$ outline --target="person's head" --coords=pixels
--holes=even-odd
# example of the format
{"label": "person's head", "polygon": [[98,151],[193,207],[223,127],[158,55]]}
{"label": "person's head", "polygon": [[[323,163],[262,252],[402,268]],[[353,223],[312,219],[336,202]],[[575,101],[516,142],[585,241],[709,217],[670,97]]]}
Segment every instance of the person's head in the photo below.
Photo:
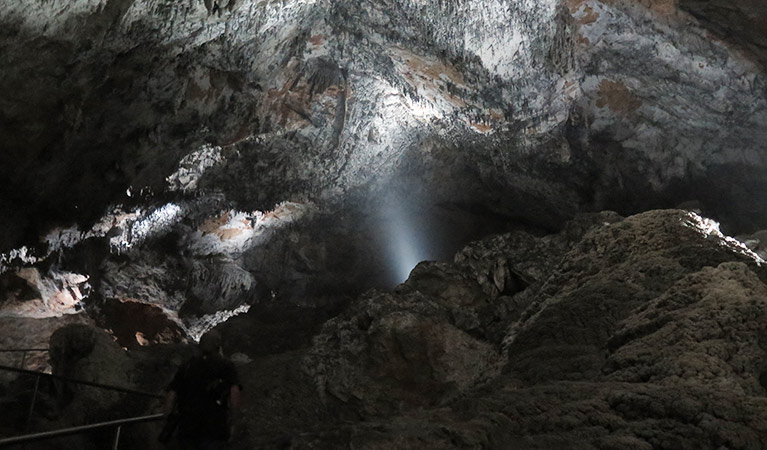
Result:
{"label": "person's head", "polygon": [[222,344],[222,340],[221,336],[217,331],[213,330],[208,330],[200,339],[199,343],[199,347],[203,355],[214,355],[218,353],[221,348]]}

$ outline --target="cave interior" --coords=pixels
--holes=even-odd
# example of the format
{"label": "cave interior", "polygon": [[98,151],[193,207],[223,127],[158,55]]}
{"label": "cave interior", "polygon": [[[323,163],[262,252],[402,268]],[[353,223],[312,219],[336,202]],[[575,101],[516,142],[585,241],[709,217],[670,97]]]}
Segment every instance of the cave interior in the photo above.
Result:
{"label": "cave interior", "polygon": [[[157,413],[164,388],[207,330],[217,329],[243,383],[243,406],[234,423],[232,449],[767,449],[767,26],[767,4],[760,0],[8,0],[0,12],[0,399],[0,444],[13,437]],[[114,438],[114,427],[29,442],[28,448],[105,448]],[[161,420],[124,426],[119,449],[157,449]],[[71,384],[37,373],[125,388],[133,393]]]}

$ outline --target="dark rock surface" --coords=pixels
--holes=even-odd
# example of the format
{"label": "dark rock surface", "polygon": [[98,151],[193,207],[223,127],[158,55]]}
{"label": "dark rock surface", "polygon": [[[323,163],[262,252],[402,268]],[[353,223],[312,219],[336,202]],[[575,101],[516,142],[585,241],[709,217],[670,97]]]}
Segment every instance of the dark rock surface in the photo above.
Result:
{"label": "dark rock surface", "polygon": [[[767,109],[765,7],[759,1],[635,0],[232,0],[228,1],[106,0],[44,1],[7,0],[0,12],[0,340],[7,347],[36,347],[53,335],[53,369],[158,391],[201,332],[233,317],[222,329],[232,356],[249,378],[241,448],[658,448],[763,449],[764,348],[762,319],[767,218]],[[150,405],[77,393],[36,419],[39,426],[70,423],[58,413],[63,406],[90,420],[104,412],[144,412]],[[667,207],[698,209],[744,243],[724,237],[710,220]],[[29,363],[41,369],[48,363],[37,353]],[[146,439],[125,445],[146,449]]]}
{"label": "dark rock surface", "polygon": [[[764,428],[766,402],[764,382],[767,291],[767,273],[737,241],[726,239],[704,220],[681,210],[654,211],[623,219],[611,213],[582,218],[567,227],[568,232],[537,238],[516,232],[473,243],[458,255],[455,264],[421,264],[395,292],[370,292],[356,300],[338,316],[326,322],[309,348],[255,358],[241,367],[256,388],[248,392],[245,419],[250,434],[242,437],[241,448],[279,448],[288,441],[293,448],[353,448],[688,449],[761,449],[767,440]],[[522,290],[506,295],[483,291],[484,275],[478,278],[476,267],[492,267],[503,256],[531,283]],[[534,252],[512,251],[522,242]],[[466,255],[473,255],[474,265],[466,264]]]}
{"label": "dark rock surface", "polygon": [[[750,3],[742,0],[726,18],[719,6],[655,1],[411,1],[238,1],[215,12],[202,1],[79,1],[34,3],[13,0],[0,13],[0,52],[3,58],[0,134],[7,149],[0,156],[0,314],[21,317],[50,317],[82,311],[116,331],[110,308],[129,299],[158,308],[167,318],[169,335],[194,337],[219,320],[278,298],[293,306],[314,308],[315,299],[358,295],[370,288],[387,289],[403,281],[420,260],[448,261],[467,242],[490,233],[521,229],[535,236],[559,230],[578,212],[611,209],[624,215],[692,200],[727,231],[749,234],[766,227],[764,179],[767,103],[758,32],[736,24]],[[485,294],[510,296],[541,277],[503,257],[472,269]],[[706,31],[714,23],[726,30],[719,38]]]}
{"label": "dark rock surface", "polygon": [[[764,33],[758,25],[764,8],[742,0],[729,9],[716,2],[616,1],[388,1],[382,2],[241,0],[214,13],[202,2],[79,0],[73,3],[12,1],[0,13],[3,62],[0,133],[6,146],[0,160],[0,201],[7,216],[0,223],[3,270],[30,258],[18,253],[24,244],[37,260],[87,237],[109,240],[123,251],[149,246],[146,236],[169,231],[184,244],[210,237],[199,226],[229,214],[232,221],[271,211],[285,201],[314,206],[324,217],[357,217],[370,225],[394,203],[420,210],[442,204],[463,205],[486,212],[468,223],[449,215],[438,231],[466,229],[475,235],[490,216],[499,214],[552,231],[579,211],[615,210],[625,215],[695,199],[730,231],[751,232],[767,225],[767,216],[752,204],[763,203],[767,104],[763,71]],[[311,264],[322,248],[304,245],[316,234],[315,223],[295,230]],[[382,250],[378,249],[353,278],[363,278],[381,265]],[[253,273],[252,260],[235,258],[233,263]],[[345,245],[357,254],[366,251],[366,245],[352,241]],[[61,230],[76,229],[81,237],[56,235]],[[346,234],[343,225],[332,223],[337,233]]]}
{"label": "dark rock surface", "polygon": [[[625,218],[611,212],[579,216],[558,233],[540,236],[517,230],[471,243],[457,254],[453,263],[421,262],[407,281],[392,291],[372,290],[355,298],[314,299],[320,307],[282,305],[277,297],[219,326],[228,356],[236,362],[245,388],[243,410],[236,427],[234,448],[489,449],[762,449],[766,444],[767,320],[767,275],[762,260],[739,241],[721,235],[714,222],[683,210],[656,210]],[[116,380],[145,390],[159,391],[191,351],[189,346],[159,345],[122,350],[106,334],[80,324],[59,330],[51,341],[53,368],[93,379]],[[125,411],[150,408],[117,398],[99,398],[75,391],[67,408],[86,402],[93,407]],[[126,438],[126,448],[145,448],[156,429],[145,427],[139,437]]]}

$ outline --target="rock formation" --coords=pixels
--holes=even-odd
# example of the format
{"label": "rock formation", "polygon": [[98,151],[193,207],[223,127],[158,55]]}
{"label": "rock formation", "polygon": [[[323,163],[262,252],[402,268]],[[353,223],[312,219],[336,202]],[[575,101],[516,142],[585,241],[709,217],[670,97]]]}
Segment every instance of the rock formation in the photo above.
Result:
{"label": "rock formation", "polygon": [[[3,250],[36,245],[56,225],[75,225],[85,234],[112,207],[123,205],[118,223],[128,242],[142,238],[136,222],[169,199],[162,192],[203,192],[223,194],[224,205],[186,205],[210,218],[228,204],[246,212],[270,210],[281,201],[312,202],[330,213],[361,207],[368,215],[385,194],[477,205],[553,228],[579,210],[613,208],[625,213],[697,199],[732,229],[750,231],[764,222],[763,214],[748,205],[761,200],[765,107],[763,35],[737,24],[740,12],[723,21],[719,9],[689,2],[509,1],[266,2],[245,0],[212,12],[203,2],[169,4],[153,1],[79,1],[73,4],[12,2],[0,14],[6,33],[1,43],[6,60],[2,89],[16,93],[3,103],[5,210],[15,214],[4,221]],[[719,40],[705,30],[714,23],[736,42]],[[765,17],[762,8],[754,8],[748,21]]]}
{"label": "rock formation", "polygon": [[[653,211],[623,219],[611,213],[584,217],[570,224],[567,232],[538,238],[517,231],[471,244],[457,255],[455,264],[421,264],[406,283],[389,293],[372,291],[353,301],[341,314],[325,323],[306,349],[275,354],[251,353],[252,361],[240,367],[254,375],[246,416],[251,434],[241,448],[279,448],[287,439],[294,448],[359,448],[680,449],[760,449],[767,439],[763,430],[765,399],[764,313],[767,275],[759,259],[738,242],[724,237],[697,215],[677,210]],[[495,264],[504,257],[531,284],[507,295],[482,290],[486,276],[475,267]],[[538,251],[521,254],[512,250],[522,240]],[[279,384],[280,371],[302,369]],[[466,255],[476,255],[468,265]]]}
{"label": "rock formation", "polygon": [[[767,221],[767,158],[767,38],[764,31],[767,10],[759,1],[551,0],[85,0],[36,2],[9,0],[0,11],[0,211],[0,340],[5,348],[37,348],[76,328],[92,337],[98,352],[81,363],[99,373],[101,361],[117,358],[127,378],[110,380],[158,391],[170,373],[180,358],[165,361],[212,326],[221,326],[231,352],[251,381],[242,448],[430,448],[761,448],[764,373],[761,317]],[[95,398],[100,408],[136,412],[150,406]],[[49,368],[45,354],[29,354],[29,369]],[[2,353],[2,363],[17,364],[18,354]],[[55,345],[49,364],[60,366]],[[25,383],[10,376],[3,383]]]}
{"label": "rock formation", "polygon": [[[278,302],[264,304],[219,326],[228,351],[243,375],[246,401],[234,448],[362,448],[679,449],[759,449],[765,445],[765,353],[767,285],[764,261],[741,242],[720,234],[714,222],[683,210],[658,210],[624,218],[612,212],[579,216],[556,234],[537,236],[521,230],[489,237],[461,249],[452,263],[425,262],[416,267],[407,281],[392,291],[372,290],[356,298],[331,300],[322,306],[288,307]],[[158,391],[184,358],[180,347],[138,347],[126,353],[110,342],[96,356],[93,329],[80,325],[57,330],[50,343],[55,370],[89,367],[80,377],[95,379],[117,378],[123,383]],[[146,449],[147,441],[130,441],[125,445]],[[113,403],[89,397],[85,400],[105,407]],[[118,357],[122,363],[97,366]]]}
{"label": "rock formation", "polygon": [[[754,204],[763,203],[766,102],[763,37],[737,24],[747,7],[746,2],[724,19],[719,8],[688,2],[430,1],[342,2],[264,1],[163,3],[154,0],[79,2],[11,2],[0,14],[5,33],[0,44],[6,62],[0,88],[15,93],[4,98],[0,133],[8,150],[1,157],[3,228],[0,259],[3,272],[25,264],[41,264],[43,280],[70,274],[88,277],[95,291],[91,304],[127,297],[154,304],[174,313],[231,311],[277,292],[292,299],[396,285],[419,259],[447,259],[465,243],[514,221],[553,231],[579,211],[615,210],[624,214],[696,200],[707,216],[717,218],[728,231],[748,233],[764,228],[767,218]],[[764,9],[756,7],[746,20],[764,17]],[[407,260],[407,269],[393,268],[390,260]]]}

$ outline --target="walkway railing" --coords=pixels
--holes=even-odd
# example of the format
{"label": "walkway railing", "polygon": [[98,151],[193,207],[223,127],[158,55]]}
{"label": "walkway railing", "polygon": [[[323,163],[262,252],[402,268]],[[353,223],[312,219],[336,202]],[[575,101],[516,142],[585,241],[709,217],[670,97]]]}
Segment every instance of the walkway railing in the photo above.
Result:
{"label": "walkway railing", "polygon": [[38,377],[45,377],[71,383],[99,388],[123,393],[159,398],[163,396],[154,393],[127,388],[112,385],[81,380],[70,378],[52,374],[0,365],[0,370],[30,375]]}
{"label": "walkway railing", "polygon": [[129,424],[159,420],[163,418],[163,414],[142,416],[116,420],[57,430],[30,434],[8,438],[0,439],[0,447],[22,444],[29,442],[53,438],[61,436],[82,433],[97,429],[112,427],[116,427],[115,437],[113,441],[112,450],[118,449],[122,426]]}
{"label": "walkway railing", "polygon": [[[158,420],[164,416],[161,414],[152,415],[129,418],[75,427],[59,430],[28,434],[10,438],[0,439],[0,447],[56,437],[64,435],[81,433],[95,429],[107,427],[116,427],[113,449],[117,449],[120,437],[122,425],[139,422]],[[40,383],[40,379],[44,377],[69,383],[87,386],[129,394],[157,398],[163,398],[157,394],[128,388],[76,379],[35,371],[23,369],[24,359],[22,359],[22,368],[18,368],[0,365],[0,370],[34,376],[35,380],[34,389],[28,412],[25,428],[25,432],[29,432]],[[16,349],[12,350],[0,350],[5,352],[10,351],[24,352],[35,351],[47,351],[47,349]]]}
{"label": "walkway railing", "polygon": [[[4,369],[7,371],[22,371],[22,373],[27,372],[24,368],[26,362],[27,354],[30,352],[49,352],[49,348],[28,349],[30,348],[19,348],[15,349],[0,349],[0,353],[22,353],[22,359],[18,370],[9,366]],[[36,376],[42,372],[34,372],[35,377],[36,375],[32,400],[31,401],[26,423],[24,431],[29,431],[39,386],[40,377]]]}

